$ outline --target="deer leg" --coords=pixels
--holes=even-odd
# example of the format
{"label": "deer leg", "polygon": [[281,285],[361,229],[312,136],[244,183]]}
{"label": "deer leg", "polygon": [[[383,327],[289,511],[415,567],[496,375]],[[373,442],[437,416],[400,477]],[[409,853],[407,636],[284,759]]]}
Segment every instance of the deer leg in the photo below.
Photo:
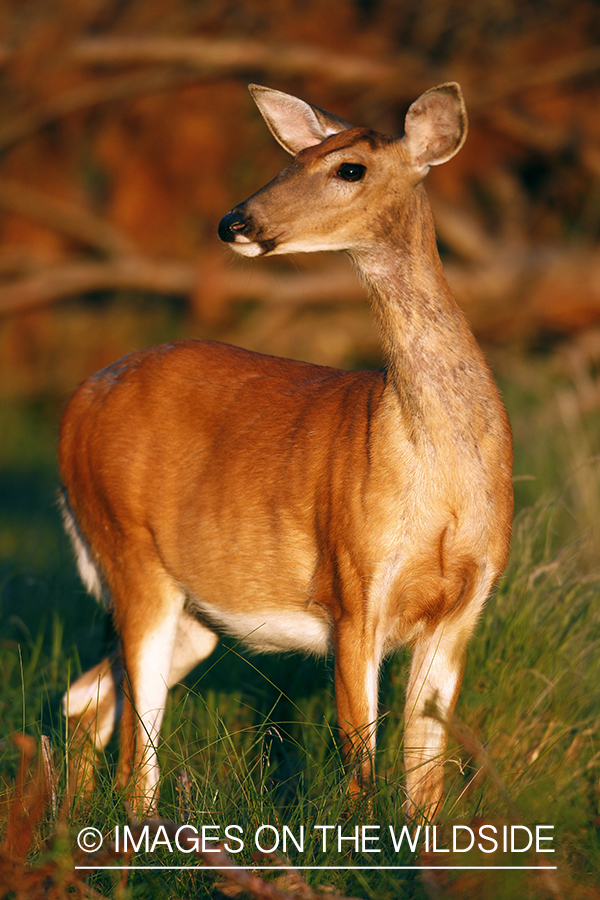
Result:
{"label": "deer leg", "polygon": [[[121,655],[111,658],[107,657],[72,684],[63,699],[64,714],[67,718],[71,744],[69,806],[77,793],[89,794],[93,788],[98,755],[108,744],[122,711],[124,698],[122,686],[123,676],[123,663]],[[184,612],[177,623],[177,631],[167,683],[169,689],[181,680],[198,664],[210,655],[218,642],[218,636],[205,626]]]}
{"label": "deer leg", "polygon": [[63,712],[67,719],[70,741],[69,778],[68,805],[78,793],[88,795],[94,787],[94,776],[98,756],[109,742],[122,707],[121,681],[124,673],[120,656],[107,657],[72,683],[63,698]]}
{"label": "deer leg", "polygon": [[212,652],[219,636],[183,611],[185,597],[178,588],[163,585],[161,597],[157,600],[155,590],[152,616],[132,614],[136,607],[126,606],[124,621],[119,622],[122,640],[125,670],[123,716],[121,730],[121,756],[118,780],[122,787],[128,786],[135,807],[140,808],[147,814],[155,809],[158,796],[159,770],[156,749],[169,689]]}
{"label": "deer leg", "polygon": [[345,616],[337,625],[334,635],[335,667],[335,688],[338,724],[342,751],[347,770],[353,773],[348,787],[351,795],[356,795],[372,784],[375,754],[378,699],[378,677],[381,654],[377,651],[374,636],[367,635],[364,626]]}
{"label": "deer leg", "polygon": [[196,619],[184,612],[179,619],[175,644],[168,681],[169,689],[179,682],[201,662],[213,652],[219,640],[219,636]]}
{"label": "deer leg", "polygon": [[453,713],[463,677],[466,645],[472,629],[463,623],[442,622],[431,634],[420,640],[413,652],[406,698],[404,752],[407,775],[407,813],[411,818],[422,817],[432,821],[435,817],[442,800],[444,773],[444,755],[447,743],[447,731],[444,723]]}

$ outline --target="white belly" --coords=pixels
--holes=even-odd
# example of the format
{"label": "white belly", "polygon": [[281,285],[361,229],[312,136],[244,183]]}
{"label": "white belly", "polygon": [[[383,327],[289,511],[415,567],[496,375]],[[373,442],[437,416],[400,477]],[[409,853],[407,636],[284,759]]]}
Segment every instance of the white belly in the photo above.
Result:
{"label": "white belly", "polygon": [[278,611],[268,610],[251,610],[244,612],[234,608],[229,610],[214,606],[202,600],[194,599],[193,608],[206,617],[208,623],[241,641],[252,650],[264,653],[271,653],[295,651],[322,656],[328,654],[331,648],[331,627],[326,618],[305,608],[291,609]]}

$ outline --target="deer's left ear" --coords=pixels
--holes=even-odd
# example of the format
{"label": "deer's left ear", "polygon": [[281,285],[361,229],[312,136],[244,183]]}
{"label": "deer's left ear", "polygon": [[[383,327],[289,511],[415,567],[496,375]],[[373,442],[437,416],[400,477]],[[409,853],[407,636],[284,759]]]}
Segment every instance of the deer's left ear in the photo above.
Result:
{"label": "deer's left ear", "polygon": [[468,127],[466,108],[460,86],[453,81],[435,87],[425,92],[412,104],[407,113],[405,121],[405,134],[403,141],[413,165],[422,178],[430,166],[442,164],[452,158],[461,148],[466,138]]}

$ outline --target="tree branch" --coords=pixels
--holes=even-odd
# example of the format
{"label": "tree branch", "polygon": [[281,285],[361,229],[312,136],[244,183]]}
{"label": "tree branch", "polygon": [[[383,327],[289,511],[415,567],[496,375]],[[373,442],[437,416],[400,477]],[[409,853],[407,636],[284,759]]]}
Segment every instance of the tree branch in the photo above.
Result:
{"label": "tree branch", "polygon": [[17,181],[0,178],[0,207],[42,223],[82,243],[100,250],[110,256],[133,255],[136,251],[134,243],[110,223],[85,209],[67,201],[52,197],[36,189]]}
{"label": "tree branch", "polygon": [[341,54],[313,45],[265,42],[248,39],[228,39],[196,36],[192,38],[139,37],[133,38],[108,37],[80,40],[73,47],[73,58],[80,63],[98,65],[116,65],[147,62],[186,66],[203,73],[222,75],[250,69],[263,70],[278,76],[309,75],[314,76],[323,74],[341,84],[363,85],[396,79],[401,70],[406,74],[407,68],[413,68],[415,62],[407,55],[398,57],[393,61],[387,62],[356,55]]}
{"label": "tree branch", "polygon": [[126,257],[102,263],[71,262],[46,268],[37,274],[0,287],[0,316],[24,312],[47,305],[60,298],[102,290],[129,289],[163,294],[188,295],[195,289],[199,269],[190,263],[171,261],[156,261],[143,257]]}
{"label": "tree branch", "polygon": [[21,114],[0,125],[0,151],[33,134],[49,124],[66,116],[110,101],[119,100],[146,93],[152,93],[167,90],[197,79],[197,73],[173,69],[154,69],[125,74],[98,78],[57,94],[40,104],[26,110]]}

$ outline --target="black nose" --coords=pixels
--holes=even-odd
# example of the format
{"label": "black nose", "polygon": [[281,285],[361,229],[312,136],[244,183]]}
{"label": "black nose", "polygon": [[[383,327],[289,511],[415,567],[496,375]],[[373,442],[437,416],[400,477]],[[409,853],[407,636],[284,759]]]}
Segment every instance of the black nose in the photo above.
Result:
{"label": "black nose", "polygon": [[232,210],[223,217],[218,226],[218,234],[222,241],[227,242],[234,242],[236,234],[243,233],[248,224],[247,219],[238,211]]}

